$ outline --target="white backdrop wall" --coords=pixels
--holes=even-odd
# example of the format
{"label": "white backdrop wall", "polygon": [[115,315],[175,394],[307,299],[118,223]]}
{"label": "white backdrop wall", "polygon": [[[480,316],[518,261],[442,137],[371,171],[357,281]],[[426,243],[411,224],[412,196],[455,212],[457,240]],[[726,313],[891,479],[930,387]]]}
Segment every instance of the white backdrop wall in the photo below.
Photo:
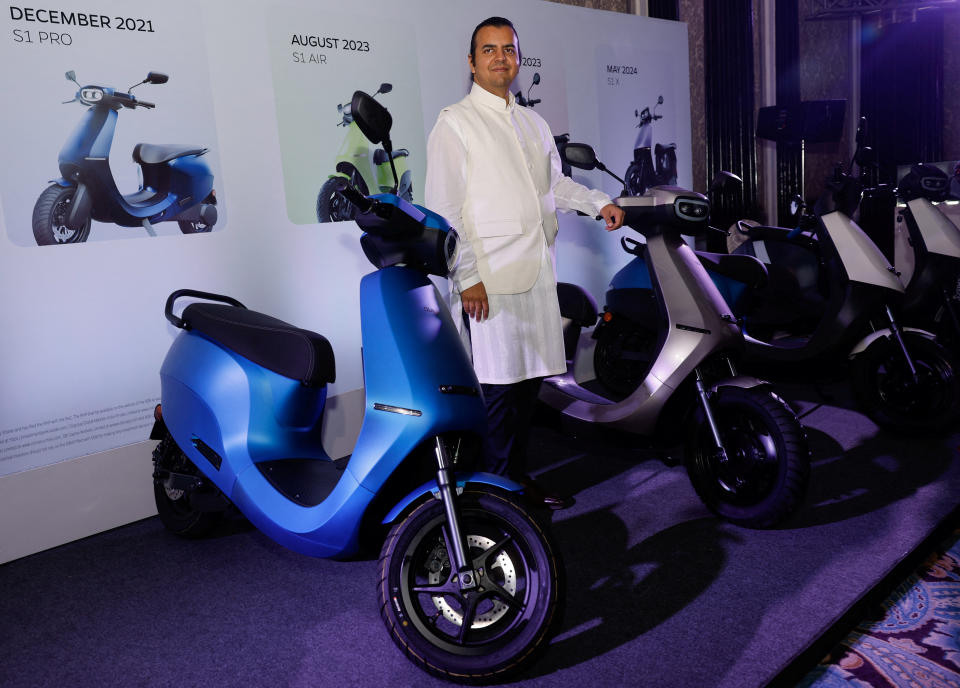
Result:
{"label": "white backdrop wall", "polygon": [[[555,131],[593,144],[602,160],[621,177],[630,161],[637,130],[635,112],[663,97],[653,141],[677,144],[679,185],[691,185],[689,93],[686,25],[538,1],[369,0],[348,10],[329,0],[181,0],[164,3],[64,0],[48,11],[8,4],[0,19],[0,87],[6,95],[0,144],[0,289],[0,495],[0,528],[0,562],[151,514],[149,442],[152,408],[159,396],[158,367],[176,331],[161,316],[168,293],[185,287],[230,294],[253,308],[326,335],[337,354],[337,378],[324,430],[328,452],[335,457],[350,453],[363,411],[357,287],[368,267],[353,223],[318,223],[315,194],[333,170],[347,132],[336,109],[358,89],[373,92],[382,82],[392,83],[392,92],[378,97],[394,115],[394,146],[408,148],[415,202],[422,202],[426,139],[440,108],[462,98],[470,85],[466,59],[472,27],[489,15],[506,15],[517,25],[524,62],[514,88],[542,101],[535,106]],[[156,110],[120,111],[109,164],[122,194],[138,190],[138,170],[129,155],[137,142],[190,144],[207,147],[220,217],[211,233],[184,235],[174,222],[159,223],[156,238],[141,229],[94,222],[86,243],[38,247],[31,228],[36,197],[58,176],[57,155],[83,114],[84,105],[68,102],[78,88],[63,75],[73,69],[80,83],[128,88],[152,70],[170,74],[168,84],[138,86],[134,95],[157,104]],[[590,219],[563,215],[558,247],[559,278],[584,285],[601,304],[609,276],[627,261],[617,242]],[[15,527],[30,508],[44,514],[45,535]],[[620,186],[597,172],[573,175],[616,196]],[[541,83],[530,88],[535,71]]]}

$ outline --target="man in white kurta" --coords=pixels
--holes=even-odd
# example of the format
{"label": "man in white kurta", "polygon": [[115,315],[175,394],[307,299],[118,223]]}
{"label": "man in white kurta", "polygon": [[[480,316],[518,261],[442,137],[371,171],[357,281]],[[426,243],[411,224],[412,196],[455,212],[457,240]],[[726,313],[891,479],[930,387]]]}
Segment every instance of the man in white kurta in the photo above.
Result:
{"label": "man in white kurta", "polygon": [[537,501],[556,508],[568,502],[538,490],[524,469],[526,437],[541,378],[564,372],[566,366],[556,286],[554,244],[557,231],[556,209],[578,210],[589,215],[603,215],[610,230],[621,227],[623,215],[606,194],[586,188],[561,174],[561,162],[548,124],[531,109],[518,106],[509,88],[520,67],[516,33],[508,20],[495,17],[480,24],[474,32],[468,61],[474,76],[474,85],[464,100],[442,110],[428,141],[425,203],[443,216],[459,231],[463,245],[460,264],[451,277],[451,311],[456,315],[462,310],[467,318],[454,317],[466,337],[478,378],[483,385],[489,413],[489,433],[484,449],[486,468],[522,481]]}

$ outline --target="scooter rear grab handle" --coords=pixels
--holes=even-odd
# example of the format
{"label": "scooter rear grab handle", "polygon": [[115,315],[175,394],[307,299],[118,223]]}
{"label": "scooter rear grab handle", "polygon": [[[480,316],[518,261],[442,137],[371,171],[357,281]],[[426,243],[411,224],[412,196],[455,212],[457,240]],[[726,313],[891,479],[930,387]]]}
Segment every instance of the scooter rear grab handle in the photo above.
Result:
{"label": "scooter rear grab handle", "polygon": [[175,301],[181,297],[190,297],[219,302],[237,307],[246,309],[245,305],[233,298],[228,296],[207,292],[189,289],[182,289],[173,292],[168,298],[165,305],[164,312],[165,317],[175,326],[181,329],[187,329],[186,325],[181,318],[173,314],[173,306]]}

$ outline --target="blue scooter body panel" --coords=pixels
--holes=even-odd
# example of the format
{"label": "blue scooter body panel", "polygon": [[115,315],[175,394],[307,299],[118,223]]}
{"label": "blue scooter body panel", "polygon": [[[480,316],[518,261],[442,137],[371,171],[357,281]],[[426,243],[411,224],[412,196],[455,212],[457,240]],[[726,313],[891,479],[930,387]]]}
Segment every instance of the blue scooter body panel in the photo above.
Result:
{"label": "blue scooter body panel", "polygon": [[[397,465],[424,440],[448,431],[467,431],[483,435],[486,429],[486,412],[478,381],[453,321],[435,286],[425,275],[403,267],[389,267],[365,276],[361,282],[362,334],[366,400],[366,411],[357,446],[347,468],[363,486],[374,492],[378,491]],[[418,416],[378,409],[378,405],[419,412]],[[441,392],[442,385],[454,389],[454,393]]]}
{"label": "blue scooter body panel", "polygon": [[608,290],[609,291],[617,289],[629,288],[652,289],[652,283],[647,265],[642,257],[638,256],[628,263],[612,277]]}
{"label": "blue scooter body panel", "polygon": [[[391,267],[365,276],[361,283],[362,331],[367,407],[356,449],[332,492],[317,506],[302,506],[284,496],[261,474],[257,462],[288,458],[329,460],[322,448],[320,435],[326,388],[310,388],[263,368],[198,333],[186,330],[177,336],[161,368],[161,399],[166,426],[179,447],[231,500],[253,524],[277,542],[302,553],[322,557],[343,557],[355,552],[362,517],[376,493],[419,444],[447,431],[484,433],[486,420],[485,406],[476,377],[451,318],[431,280],[409,268]],[[377,405],[420,411],[418,416],[378,409]],[[512,490],[520,487],[508,481],[477,478]],[[221,458],[219,469],[211,459],[212,453]],[[455,393],[442,393],[441,386],[449,386]]]}
{"label": "blue scooter body panel", "polygon": [[[213,189],[213,175],[208,165],[198,156],[184,156],[160,165],[164,169],[163,182],[148,178],[144,179],[144,189],[126,196],[122,195],[117,187],[109,165],[109,157],[119,112],[103,104],[89,107],[59,153],[58,162],[62,177],[57,183],[63,186],[76,186],[79,182],[87,185],[93,199],[91,217],[96,220],[131,227],[139,227],[146,218],[153,223],[174,220],[205,200]],[[181,207],[180,199],[192,199]],[[114,89],[104,89],[105,93],[112,96]]]}
{"label": "blue scooter body panel", "polygon": [[[471,472],[457,474],[456,488],[461,489],[468,483],[480,483],[495,486],[511,492],[516,492],[523,489],[522,485],[504,476],[483,472]],[[438,499],[438,488],[435,481],[430,481],[418,487],[397,503],[383,519],[381,524],[390,524],[400,516],[408,507],[428,494],[432,494]]]}
{"label": "blue scooter body panel", "polygon": [[[607,300],[611,301],[610,292],[620,289],[639,289],[652,290],[653,288],[648,267],[643,258],[638,256],[632,260],[612,277],[607,293]],[[746,284],[733,278],[718,274],[707,268],[707,272],[727,304],[736,304],[747,288]]]}

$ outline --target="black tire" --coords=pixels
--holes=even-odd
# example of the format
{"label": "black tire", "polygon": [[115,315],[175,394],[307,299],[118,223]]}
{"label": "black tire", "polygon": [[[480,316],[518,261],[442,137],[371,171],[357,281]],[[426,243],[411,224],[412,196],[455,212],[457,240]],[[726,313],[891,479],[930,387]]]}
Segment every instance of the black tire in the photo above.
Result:
{"label": "black tire", "polygon": [[637,162],[631,162],[628,167],[624,176],[625,184],[625,188],[629,196],[637,196],[642,195],[646,189],[643,178],[641,167]]}
{"label": "black tire", "polygon": [[914,380],[907,367],[905,358],[895,342],[885,337],[874,342],[863,352],[854,358],[851,364],[853,390],[862,410],[880,427],[907,434],[915,434],[954,429],[960,409],[960,365],[955,354],[935,341],[916,333],[904,332],[903,336],[906,347],[912,358],[920,381]]}
{"label": "black tire", "polygon": [[718,460],[713,437],[701,406],[697,409],[695,429],[691,434],[686,453],[686,467],[696,493],[708,508],[718,516],[736,525],[753,528],[766,528],[776,525],[794,512],[805,494],[810,468],[809,451],[805,432],[794,414],[783,400],[771,392],[755,388],[721,387],[711,400],[711,406],[728,458],[724,464]]}
{"label": "black tire", "polygon": [[599,330],[594,351],[594,370],[598,380],[603,387],[619,398],[626,398],[641,384],[648,369],[657,340],[656,332],[640,329],[633,329],[605,326]]}
{"label": "black tire", "polygon": [[[357,212],[357,208],[336,191],[340,183],[341,178],[335,177],[327,180],[322,186],[316,201],[316,211],[318,222],[330,222],[351,221],[355,219]],[[353,186],[363,195],[368,195],[368,190],[362,178],[355,170],[350,173],[348,181]]]}
{"label": "black tire", "polygon": [[380,554],[378,596],[382,618],[395,643],[413,663],[432,674],[455,682],[476,684],[500,681],[526,667],[543,651],[560,620],[563,595],[562,568],[552,542],[537,520],[526,513],[515,495],[490,486],[468,485],[458,499],[462,527],[476,568],[482,567],[487,575],[480,578],[487,590],[477,593],[476,615],[462,638],[464,600],[452,575],[443,532],[447,521],[442,502],[433,498],[423,502],[392,528]]}
{"label": "black tire", "polygon": [[76,243],[84,242],[88,238],[91,226],[91,219],[87,218],[86,222],[78,229],[73,230],[65,225],[66,220],[76,191],[76,187],[63,187],[57,184],[51,184],[39,197],[33,210],[32,221],[33,234],[38,245],[50,245]]}
{"label": "black tire", "polygon": [[[186,456],[167,432],[153,451],[154,473],[154,496],[160,520],[167,529],[179,536],[186,538],[199,538],[207,535],[220,524],[226,511],[201,511],[191,504],[190,494],[184,491],[165,487],[162,480],[156,476],[158,471],[164,470],[201,476],[199,470]],[[216,492],[216,488],[208,486],[207,490]]]}

